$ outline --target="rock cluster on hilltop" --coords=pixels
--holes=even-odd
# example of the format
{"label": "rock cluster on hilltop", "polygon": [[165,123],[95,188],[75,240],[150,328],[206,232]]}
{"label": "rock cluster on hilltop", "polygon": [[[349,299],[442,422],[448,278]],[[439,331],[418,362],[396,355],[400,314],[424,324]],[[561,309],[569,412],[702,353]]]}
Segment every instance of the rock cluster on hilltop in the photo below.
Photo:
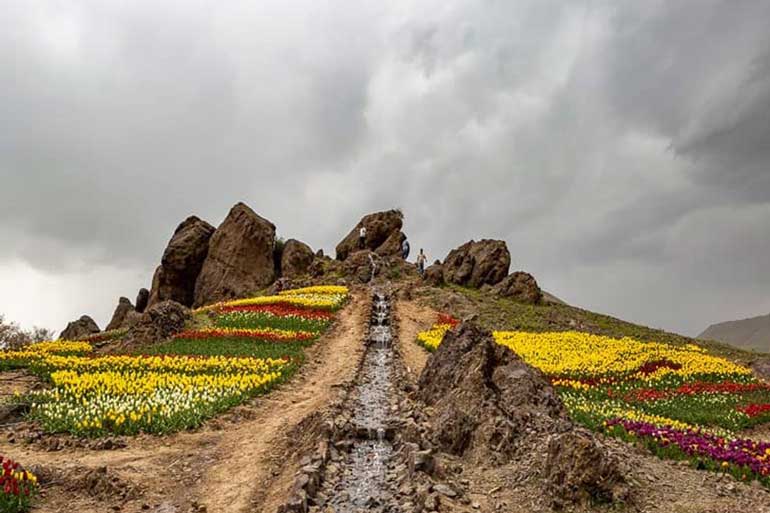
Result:
{"label": "rock cluster on hilltop", "polygon": [[195,291],[195,285],[209,252],[210,241],[216,229],[208,223],[195,216],[190,216],[177,227],[163,254],[160,265],[156,270],[152,283],[148,306],[167,300],[175,301],[188,306],[193,304]]}
{"label": "rock cluster on hilltop", "polygon": [[136,311],[134,306],[128,298],[124,297],[120,297],[119,302],[114,312],[110,322],[106,327],[105,331],[115,330],[123,327],[130,313],[135,312]]}
{"label": "rock cluster on hilltop", "polygon": [[523,303],[538,304],[542,302],[543,296],[542,292],[535,279],[531,274],[522,271],[518,271],[509,275],[494,287],[493,292],[502,297],[506,297],[511,298]]}
{"label": "rock cluster on hilltop", "polygon": [[523,303],[538,304],[543,301],[543,294],[535,279],[531,274],[521,271],[508,274],[511,261],[510,253],[505,242],[501,240],[484,239],[479,241],[470,241],[450,251],[443,263],[438,260],[424,271],[424,282],[432,286],[440,286],[446,283],[485,290],[490,290],[498,296],[510,298]]}
{"label": "rock cluster on hilltop", "polygon": [[284,244],[280,259],[280,275],[287,278],[295,278],[307,274],[311,264],[316,256],[308,245],[296,239],[289,239]]}
{"label": "rock cluster on hilltop", "polygon": [[429,360],[419,379],[416,397],[429,413],[427,422],[415,428],[439,451],[451,454],[470,464],[512,465],[522,479],[544,479],[543,486],[553,506],[562,506],[568,503],[588,503],[625,499],[628,492],[617,455],[588,430],[575,426],[569,418],[564,405],[543,374],[525,363],[513,352],[495,343],[491,333],[465,321],[457,330],[448,332],[439,348]]}
{"label": "rock cluster on hilltop", "polygon": [[272,283],[276,276],[273,254],[275,245],[275,225],[257,214],[243,203],[238,203],[232,209],[211,238],[208,252],[195,286],[194,305],[199,306],[218,301],[242,297],[266,287]]}
{"label": "rock cluster on hilltop", "polygon": [[[406,237],[401,230],[403,225],[403,214],[396,209],[369,214],[363,217],[336,247],[336,259],[343,261],[360,249],[372,251],[383,257],[397,256],[401,255],[401,243]],[[366,229],[366,234],[364,248],[359,248],[359,231],[362,226]]]}
{"label": "rock cluster on hilltop", "polygon": [[483,284],[495,285],[504,279],[508,274],[511,261],[510,253],[505,242],[500,240],[483,239],[479,241],[470,241],[449,252],[443,264],[444,280],[449,283],[475,288],[480,288]]}
{"label": "rock cluster on hilltop", "polygon": [[59,338],[63,340],[78,340],[84,337],[100,332],[99,327],[93,319],[87,315],[83,315],[78,319],[69,323],[65,329],[60,334]]}

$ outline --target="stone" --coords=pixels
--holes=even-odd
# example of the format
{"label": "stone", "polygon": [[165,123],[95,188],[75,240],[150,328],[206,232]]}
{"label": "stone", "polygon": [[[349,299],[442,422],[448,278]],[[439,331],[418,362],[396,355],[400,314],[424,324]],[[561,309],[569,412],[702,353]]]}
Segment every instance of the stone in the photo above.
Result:
{"label": "stone", "polygon": [[500,240],[483,239],[479,241],[470,241],[450,251],[443,263],[444,273],[444,278],[446,282],[473,288],[479,288],[485,284],[495,285],[504,279],[508,274],[511,259],[506,243]]}
{"label": "stone", "polygon": [[407,237],[401,230],[392,232],[384,242],[376,248],[375,252],[382,257],[401,257],[403,252],[402,247],[403,242]]}
{"label": "stone", "polygon": [[[382,267],[382,261],[374,252],[367,250],[363,251],[358,251],[354,253],[343,262],[342,271],[345,275],[360,283],[367,283],[380,274]],[[371,265],[374,261],[374,266]]]}
{"label": "stone", "polygon": [[135,311],[139,313],[143,313],[146,309],[148,305],[150,292],[145,288],[141,288],[138,292],[135,303]]}
{"label": "stone", "polygon": [[84,315],[78,319],[69,323],[65,329],[60,334],[59,339],[64,340],[78,340],[84,337],[101,332],[95,321],[91,317]]}
{"label": "stone", "polygon": [[185,306],[173,301],[165,301],[151,306],[144,312],[135,324],[129,331],[126,338],[130,344],[136,346],[160,342],[183,330],[187,322],[192,319],[191,311]]}
{"label": "stone", "polygon": [[221,301],[244,297],[255,293],[271,284],[275,278],[275,271],[273,254],[275,243],[275,226],[269,221],[261,217],[245,204],[239,202],[231,210],[228,215],[210,239],[208,252],[195,286],[194,305],[199,306]]}
{"label": "stone", "polygon": [[558,505],[564,502],[592,504],[626,499],[628,490],[619,470],[618,459],[599,442],[595,436],[586,430],[580,428],[553,435],[549,441],[544,474],[546,481],[546,492],[556,499],[552,505]]}
{"label": "stone", "polygon": [[119,302],[114,312],[110,323],[106,326],[105,331],[109,331],[122,328],[129,313],[135,310],[135,309],[130,300],[125,297],[120,297]]}
{"label": "stone", "polygon": [[193,305],[196,282],[209,250],[209,242],[215,231],[214,227],[195,216],[190,216],[177,227],[168,244],[163,254],[160,266],[156,269],[148,301],[148,307],[163,301],[174,301],[188,307]]}
{"label": "stone", "polygon": [[306,275],[315,257],[313,251],[307,244],[295,239],[289,239],[284,245],[280,263],[280,274],[285,277],[290,278],[295,278],[302,275]]}
{"label": "stone", "polygon": [[371,251],[376,251],[388,241],[389,245],[382,251],[392,251],[397,249],[396,254],[400,254],[400,239],[399,247],[395,248],[394,239],[400,237],[400,231],[403,225],[403,214],[398,209],[369,214],[364,216],[340,243],[336,247],[336,259],[343,261],[359,250],[359,230],[362,225],[366,228],[365,249]]}
{"label": "stone", "polygon": [[542,292],[535,279],[531,274],[522,271],[518,271],[511,274],[505,278],[493,288],[493,292],[500,297],[510,298],[519,302],[531,304],[538,304],[542,302],[543,296]]}
{"label": "stone", "polygon": [[754,361],[750,366],[756,375],[761,379],[766,381],[770,381],[770,359],[765,358]]}
{"label": "stone", "polygon": [[443,266],[439,263],[435,263],[430,266],[426,268],[423,277],[425,283],[429,285],[438,287],[444,284],[444,270]]}

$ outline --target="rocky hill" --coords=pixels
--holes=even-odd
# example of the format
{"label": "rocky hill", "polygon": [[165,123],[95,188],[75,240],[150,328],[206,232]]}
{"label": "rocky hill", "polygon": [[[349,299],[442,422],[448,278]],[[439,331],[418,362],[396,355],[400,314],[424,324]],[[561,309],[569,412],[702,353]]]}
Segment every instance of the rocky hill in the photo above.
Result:
{"label": "rocky hill", "polygon": [[770,313],[768,315],[714,324],[710,326],[696,338],[704,340],[713,340],[730,344],[742,349],[759,351],[764,352],[770,352]]}

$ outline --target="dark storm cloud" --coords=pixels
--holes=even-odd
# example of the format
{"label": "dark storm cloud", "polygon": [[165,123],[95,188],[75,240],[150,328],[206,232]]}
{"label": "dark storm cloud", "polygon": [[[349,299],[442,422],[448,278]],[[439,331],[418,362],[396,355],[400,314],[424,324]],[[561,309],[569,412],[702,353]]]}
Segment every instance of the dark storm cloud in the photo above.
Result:
{"label": "dark storm cloud", "polygon": [[[424,246],[432,259],[469,238],[496,237],[508,240],[516,267],[532,271],[546,288],[576,304],[692,334],[711,322],[770,311],[770,277],[764,257],[770,250],[770,71],[770,5],[761,1],[465,1],[449,2],[332,3],[66,2],[44,6],[6,1],[0,9],[0,236],[14,243],[0,246],[0,276],[12,275],[20,287],[42,270],[55,284],[81,280],[78,293],[105,292],[103,275],[116,277],[109,293],[117,297],[136,276],[149,277],[174,226],[191,212],[217,224],[235,201],[243,200],[277,224],[281,235],[299,237],[327,249],[367,210],[403,207],[414,247]],[[56,323],[85,310],[110,313],[102,300],[58,306]],[[99,284],[86,282],[97,265]]]}

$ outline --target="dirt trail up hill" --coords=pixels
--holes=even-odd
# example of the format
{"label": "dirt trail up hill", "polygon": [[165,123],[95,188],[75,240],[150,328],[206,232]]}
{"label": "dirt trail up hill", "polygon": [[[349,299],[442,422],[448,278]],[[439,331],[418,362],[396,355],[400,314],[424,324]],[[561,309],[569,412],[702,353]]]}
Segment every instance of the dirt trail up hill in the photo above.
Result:
{"label": "dirt trail up hill", "polygon": [[[301,426],[337,396],[337,388],[354,377],[363,353],[361,342],[367,322],[370,299],[366,294],[354,294],[351,302],[340,314],[335,324],[307,353],[307,362],[293,379],[268,395],[254,400],[210,421],[200,430],[160,437],[146,435],[116,440],[113,450],[90,450],[79,446],[50,451],[42,444],[19,445],[13,437],[13,427],[4,428],[0,436],[0,454],[11,454],[39,472],[45,490],[34,511],[41,513],[69,511],[84,513],[155,511],[165,513],[205,511],[209,513],[253,511],[264,502],[266,493],[272,487],[280,487],[280,480],[292,475],[291,454],[302,449]],[[47,448],[57,448],[56,438]]]}

